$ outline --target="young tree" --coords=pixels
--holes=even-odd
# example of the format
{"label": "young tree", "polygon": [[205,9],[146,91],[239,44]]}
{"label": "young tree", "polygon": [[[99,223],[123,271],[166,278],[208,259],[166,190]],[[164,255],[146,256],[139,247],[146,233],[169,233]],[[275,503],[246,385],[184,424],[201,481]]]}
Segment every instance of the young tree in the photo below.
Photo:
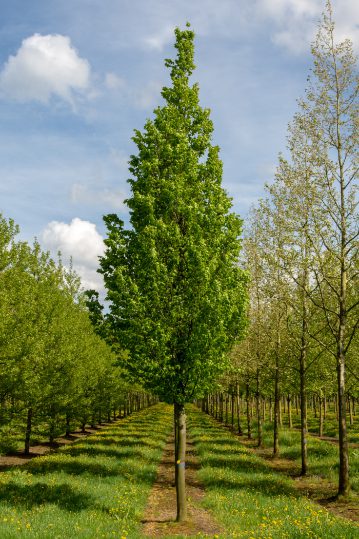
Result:
{"label": "young tree", "polygon": [[221,369],[227,352],[235,339],[240,335],[244,322],[246,276],[239,266],[241,219],[231,211],[231,201],[221,186],[222,166],[219,156],[219,148],[210,144],[213,128],[208,109],[200,108],[198,84],[190,85],[190,78],[194,68],[194,33],[189,28],[175,31],[177,55],[175,60],[166,59],[165,64],[171,71],[172,86],[163,88],[162,93],[165,104],[154,111],[154,120],[147,120],[143,132],[136,131],[133,139],[138,148],[138,154],[131,156],[130,164],[132,196],[127,201],[130,211],[132,229],[126,230],[116,214],[104,217],[108,230],[105,255],[100,260],[110,306],[109,320],[119,342],[129,350],[127,369],[150,390],[166,401],[174,404],[176,460],[177,520],[182,521],[186,516],[185,491],[185,403],[208,392],[211,382]]}

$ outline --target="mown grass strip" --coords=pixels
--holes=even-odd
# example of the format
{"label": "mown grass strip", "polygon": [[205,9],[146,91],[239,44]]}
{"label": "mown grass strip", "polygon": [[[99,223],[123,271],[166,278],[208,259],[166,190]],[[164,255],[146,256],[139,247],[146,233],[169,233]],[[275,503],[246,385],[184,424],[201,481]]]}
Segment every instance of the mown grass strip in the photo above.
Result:
{"label": "mown grass strip", "polygon": [[131,416],[85,439],[63,448],[56,453],[35,459],[25,467],[4,472],[0,474],[0,539],[36,538],[41,539],[62,539],[71,537],[93,539],[117,537],[135,539],[140,537],[140,521],[156,472],[166,440],[172,428],[172,408],[165,405],[157,405]]}
{"label": "mown grass strip", "polygon": [[299,494],[295,488],[292,480],[271,470],[265,461],[255,455],[238,440],[239,439],[212,419],[193,407],[189,415],[189,429],[198,453],[201,468],[198,473],[206,488],[205,506],[211,510],[227,532],[220,537],[235,537],[251,539],[264,538],[271,539],[331,538],[354,539],[359,537],[359,527],[354,523],[334,516],[324,509]]}

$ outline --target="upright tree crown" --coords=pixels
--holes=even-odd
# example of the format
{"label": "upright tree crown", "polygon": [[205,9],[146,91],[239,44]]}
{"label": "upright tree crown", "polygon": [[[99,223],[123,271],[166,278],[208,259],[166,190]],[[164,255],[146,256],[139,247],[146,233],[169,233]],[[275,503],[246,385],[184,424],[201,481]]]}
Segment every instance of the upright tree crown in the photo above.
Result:
{"label": "upright tree crown", "polygon": [[133,139],[138,149],[137,155],[132,155],[130,161],[132,195],[127,201],[132,229],[126,231],[116,214],[104,217],[109,233],[106,252],[100,263],[111,304],[109,319],[118,338],[129,351],[128,369],[149,388],[168,401],[182,403],[203,392],[221,367],[225,353],[243,327],[246,277],[238,265],[240,246],[241,221],[237,215],[230,213],[231,201],[221,186],[222,164],[218,156],[219,148],[211,145],[213,125],[209,117],[209,110],[200,108],[197,84],[190,85],[190,77],[194,69],[194,33],[188,28],[183,31],[176,29],[177,59],[164,61],[171,70],[172,85],[161,90],[165,104],[154,111],[155,118],[146,122],[143,132],[136,131]]}

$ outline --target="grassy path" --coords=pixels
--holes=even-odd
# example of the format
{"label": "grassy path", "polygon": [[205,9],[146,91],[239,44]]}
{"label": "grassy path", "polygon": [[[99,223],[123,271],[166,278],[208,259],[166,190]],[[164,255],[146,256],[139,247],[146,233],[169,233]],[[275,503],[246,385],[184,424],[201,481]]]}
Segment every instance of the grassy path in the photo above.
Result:
{"label": "grassy path", "polygon": [[174,484],[174,438],[172,434],[166,445],[160,465],[157,472],[157,477],[150,494],[143,520],[144,524],[142,532],[145,537],[169,539],[180,536],[181,537],[217,537],[221,536],[221,529],[211,513],[205,510],[201,503],[205,495],[203,485],[198,479],[199,464],[192,441],[187,441],[186,465],[186,487],[188,518],[185,522],[179,523],[174,521],[176,514],[176,494]]}
{"label": "grassy path", "polygon": [[257,456],[231,433],[216,422],[193,407],[189,413],[190,433],[195,445],[201,466],[199,476],[206,489],[205,506],[212,511],[227,532],[220,535],[221,538],[236,537],[251,539],[285,539],[299,539],[307,537],[325,539],[339,538],[346,539],[357,539],[359,535],[359,527],[354,523],[333,515],[300,493],[291,478],[274,471],[265,460]]}
{"label": "grassy path", "polygon": [[157,405],[136,414],[85,439],[60,449],[57,453],[40,457],[17,469],[11,469],[0,474],[0,539],[36,538],[41,539],[57,539],[77,538],[96,539],[113,537],[135,539],[141,537],[141,519],[167,437],[172,428],[172,407]]}

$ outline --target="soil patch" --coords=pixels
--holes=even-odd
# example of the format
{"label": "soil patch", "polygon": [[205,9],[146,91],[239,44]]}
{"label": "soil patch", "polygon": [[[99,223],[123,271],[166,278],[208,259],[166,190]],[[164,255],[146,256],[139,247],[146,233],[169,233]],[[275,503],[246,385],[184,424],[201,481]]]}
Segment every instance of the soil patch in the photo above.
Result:
{"label": "soil patch", "polygon": [[211,537],[221,534],[221,529],[210,513],[203,508],[200,504],[204,496],[204,487],[198,479],[196,471],[200,468],[195,453],[194,445],[191,441],[187,441],[186,480],[186,489],[188,509],[188,517],[186,522],[182,523],[175,522],[176,510],[176,494],[174,482],[174,439],[172,435],[166,444],[161,462],[157,472],[157,477],[150,494],[143,521],[143,534],[147,537],[173,537],[178,535],[190,537],[192,536]]}

